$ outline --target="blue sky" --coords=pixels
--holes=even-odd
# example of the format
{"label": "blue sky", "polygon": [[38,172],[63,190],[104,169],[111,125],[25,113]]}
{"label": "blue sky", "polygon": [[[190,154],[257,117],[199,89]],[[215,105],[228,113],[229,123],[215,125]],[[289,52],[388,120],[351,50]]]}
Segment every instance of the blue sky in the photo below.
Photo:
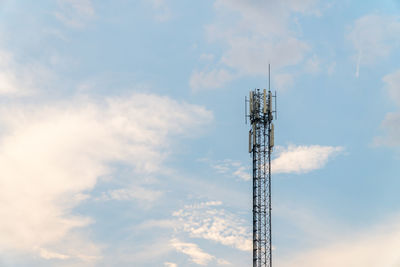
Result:
{"label": "blue sky", "polygon": [[219,0],[189,1],[168,0],[102,1],[87,0],[29,1],[2,0],[0,4],[0,200],[0,266],[251,266],[251,200],[250,159],[247,149],[248,126],[244,122],[244,98],[250,89],[267,87],[267,64],[271,64],[271,88],[278,93],[278,119],[275,123],[276,145],[273,157],[273,257],[275,266],[323,267],[338,266],[367,267],[395,267],[400,263],[399,149],[400,141],[400,1],[334,1],[302,0],[269,1]]}

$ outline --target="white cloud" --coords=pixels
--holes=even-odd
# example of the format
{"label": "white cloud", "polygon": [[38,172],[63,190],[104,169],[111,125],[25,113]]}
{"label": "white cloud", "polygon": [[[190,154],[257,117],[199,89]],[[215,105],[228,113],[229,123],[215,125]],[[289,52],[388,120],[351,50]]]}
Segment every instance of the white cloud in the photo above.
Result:
{"label": "white cloud", "polygon": [[151,189],[138,185],[133,185],[128,188],[123,188],[111,190],[102,193],[98,200],[103,201],[115,200],[120,201],[130,201],[132,200],[141,202],[141,205],[151,204],[162,196],[163,192],[156,190]]}
{"label": "white cloud", "polygon": [[[216,0],[214,5],[216,13],[216,21],[207,27],[207,36],[209,41],[219,43],[224,47],[224,51],[221,56],[217,66],[213,69],[194,72],[191,79],[190,85],[200,89],[208,85],[207,81],[201,82],[201,79],[206,80],[229,67],[234,70],[228,79],[218,79],[218,87],[222,87],[226,83],[235,78],[245,75],[266,75],[268,68],[268,63],[271,63],[274,69],[278,70],[283,67],[295,65],[301,62],[305,57],[310,48],[307,43],[299,39],[300,31],[293,30],[292,24],[295,24],[292,15],[296,13],[300,13],[304,15],[320,15],[317,6],[318,1],[313,0],[305,1],[290,0],[284,1],[266,1],[258,0],[254,1],[236,0]],[[196,83],[191,82],[194,76]]]}
{"label": "white cloud", "polygon": [[197,245],[198,244],[181,242],[180,240],[176,239],[172,239],[170,242],[171,246],[175,248],[176,250],[185,254],[189,256],[194,263],[201,265],[206,265],[211,261],[215,259],[215,256],[209,254],[200,249]]}
{"label": "white cloud", "polygon": [[354,57],[356,61],[356,75],[358,78],[360,65],[370,65],[374,63],[379,59],[388,57],[392,51],[400,46],[400,21],[399,17],[392,16],[366,15],[356,20],[352,26],[348,35],[349,40],[351,41],[357,54]]}
{"label": "white cloud", "polygon": [[95,10],[93,4],[91,0],[58,0],[59,5],[61,10],[55,13],[56,18],[63,23],[68,26],[76,28],[80,28],[84,27],[86,23],[93,19],[95,16]]}
{"label": "white cloud", "polygon": [[[344,150],[343,147],[323,146],[316,145],[306,146],[297,146],[291,145],[286,148],[282,147],[276,147],[276,156],[272,161],[272,169],[273,173],[306,173],[324,167],[328,161],[328,160]],[[251,179],[250,164],[244,164],[239,161],[235,161],[230,159],[224,159],[226,160],[214,161],[211,162],[211,167],[215,169],[218,173],[248,181]],[[400,133],[400,126],[397,132]],[[209,161],[207,158],[203,161]],[[400,115],[399,120],[400,122]]]}
{"label": "white cloud", "polygon": [[204,202],[196,205],[187,205],[182,209],[173,213],[173,214],[178,220],[179,224],[182,228],[183,231],[188,232],[191,237],[209,240],[244,251],[250,251],[252,245],[251,241],[250,230],[246,225],[246,223],[234,214],[227,211],[221,208],[217,208],[223,203],[219,202]]}
{"label": "white cloud", "polygon": [[400,262],[400,255],[397,250],[400,246],[400,233],[399,220],[395,219],[388,223],[384,223],[373,228],[367,229],[360,233],[341,235],[334,241],[311,249],[305,250],[289,256],[285,259],[279,262],[279,266],[286,267],[296,266],[301,267],[318,267],[322,266],[327,267],[341,266],[362,267],[374,267],[378,266],[391,267],[399,266]]}
{"label": "white cloud", "polygon": [[211,165],[218,173],[225,174],[229,176],[238,178],[242,180],[246,181],[250,180],[250,171],[248,165],[244,165],[240,162],[229,159],[224,159],[226,160],[216,161],[212,161]]}
{"label": "white cloud", "polygon": [[328,159],[343,151],[343,147],[321,146],[317,145],[307,146],[298,146],[291,145],[287,149],[283,148],[277,148],[277,156],[272,162],[272,171],[275,173],[304,173],[321,168],[327,163]]}
{"label": "white cloud", "polygon": [[215,69],[211,71],[194,71],[191,76],[190,79],[190,86],[194,91],[198,91],[200,89],[211,89],[220,88],[233,79],[233,75],[231,73],[224,69]]}
{"label": "white cloud", "polygon": [[[201,107],[178,102],[166,97],[144,94],[135,94],[129,97],[119,98],[110,98],[101,103],[85,98],[49,105],[3,105],[0,110],[0,123],[1,127],[0,138],[0,220],[0,250],[13,250],[28,253],[37,253],[45,258],[64,257],[77,258],[82,260],[93,261],[99,258],[100,248],[89,240],[79,229],[87,226],[93,221],[89,218],[75,215],[71,211],[85,199],[84,193],[90,191],[96,184],[100,176],[112,175],[109,163],[118,162],[129,164],[135,173],[150,173],[161,169],[163,160],[171,150],[172,136],[193,132],[188,130],[203,125],[212,119],[211,113]],[[117,191],[114,197],[125,195]]]}

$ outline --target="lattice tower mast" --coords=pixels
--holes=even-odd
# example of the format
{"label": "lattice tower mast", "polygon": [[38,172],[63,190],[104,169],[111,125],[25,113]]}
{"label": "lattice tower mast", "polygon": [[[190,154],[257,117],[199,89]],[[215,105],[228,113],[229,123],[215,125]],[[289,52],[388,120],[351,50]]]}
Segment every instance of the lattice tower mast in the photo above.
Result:
{"label": "lattice tower mast", "polygon": [[[271,220],[271,155],[274,144],[274,133],[273,114],[276,114],[276,92],[273,96],[270,89],[266,90],[255,89],[250,92],[248,103],[249,103],[249,115],[247,115],[247,106],[246,109],[246,123],[248,117],[251,124],[251,128],[249,132],[249,152],[252,156],[252,171],[253,193],[253,267],[272,267],[272,243]],[[273,98],[275,98],[275,110],[273,110]]]}

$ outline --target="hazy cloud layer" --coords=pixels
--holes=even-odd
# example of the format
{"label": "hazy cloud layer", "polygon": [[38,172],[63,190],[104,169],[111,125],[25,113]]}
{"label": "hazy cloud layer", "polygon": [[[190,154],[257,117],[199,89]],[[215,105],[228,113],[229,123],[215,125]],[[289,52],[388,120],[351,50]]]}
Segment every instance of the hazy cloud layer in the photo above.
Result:
{"label": "hazy cloud layer", "polygon": [[41,88],[45,87],[47,83],[51,80],[52,76],[51,72],[41,64],[33,62],[27,62],[21,63],[17,61],[12,53],[0,50],[0,96],[8,96],[17,97],[30,95],[37,92]]}
{"label": "hazy cloud layer", "polygon": [[351,235],[342,236],[335,241],[312,249],[299,251],[296,255],[292,255],[285,260],[279,262],[279,266],[286,267],[298,266],[299,267],[331,267],[340,266],[363,267],[374,267],[378,266],[391,267],[399,266],[400,262],[400,255],[397,250],[400,246],[400,233],[399,220],[395,219],[390,222],[381,224],[376,227],[370,229],[366,229],[362,232]]}

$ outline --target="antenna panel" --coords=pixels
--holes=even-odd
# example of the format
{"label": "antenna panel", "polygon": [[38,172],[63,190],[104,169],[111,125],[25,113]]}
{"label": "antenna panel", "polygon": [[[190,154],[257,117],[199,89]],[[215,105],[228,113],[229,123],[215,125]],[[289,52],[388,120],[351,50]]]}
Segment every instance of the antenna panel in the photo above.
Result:
{"label": "antenna panel", "polygon": [[270,139],[270,146],[271,148],[274,147],[274,125],[275,124],[271,123]]}
{"label": "antenna panel", "polygon": [[253,152],[252,151],[252,132],[250,129],[249,134],[249,153]]}
{"label": "antenna panel", "polygon": [[251,116],[253,112],[253,93],[254,92],[250,91],[249,100],[250,115]]}
{"label": "antenna panel", "polygon": [[256,126],[257,125],[253,124],[253,133],[252,131],[253,137],[253,144],[254,144],[258,143],[256,141]]}
{"label": "antenna panel", "polygon": [[271,91],[269,91],[268,102],[268,107],[269,111],[273,112],[272,111],[272,95]]}
{"label": "antenna panel", "polygon": [[267,93],[265,88],[263,91],[263,113],[266,114],[267,112],[267,107],[266,103]]}

